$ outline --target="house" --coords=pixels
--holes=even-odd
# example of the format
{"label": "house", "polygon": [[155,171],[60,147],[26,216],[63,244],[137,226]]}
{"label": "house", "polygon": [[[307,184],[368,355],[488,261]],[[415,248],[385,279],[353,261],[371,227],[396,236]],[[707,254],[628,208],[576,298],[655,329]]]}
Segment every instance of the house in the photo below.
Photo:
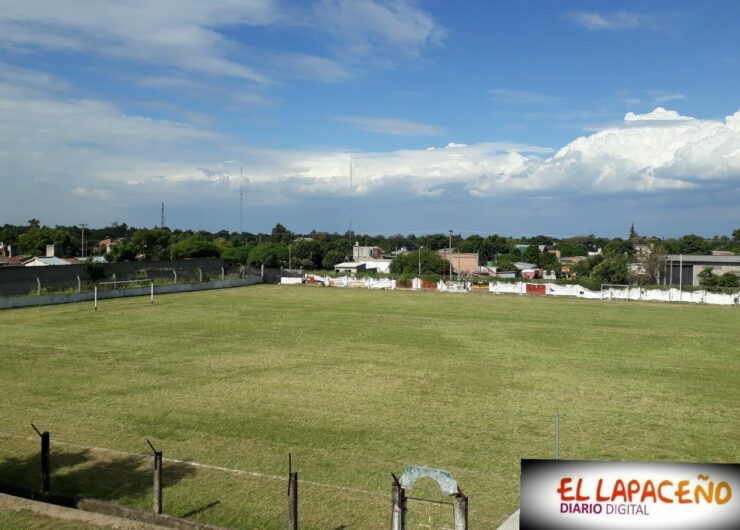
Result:
{"label": "house", "polygon": [[337,273],[344,273],[355,274],[359,272],[366,272],[366,264],[357,262],[345,262],[334,265],[334,271]]}
{"label": "house", "polygon": [[358,242],[353,247],[353,261],[362,261],[368,259],[375,260],[382,259],[383,255],[383,251],[381,247],[375,246],[360,246]]}
{"label": "house", "polygon": [[18,256],[0,256],[0,267],[4,267],[23,266],[27,260],[32,259],[32,256],[26,255],[20,255]]}
{"label": "house", "polygon": [[452,269],[454,274],[470,275],[477,274],[480,269],[480,257],[478,253],[466,253],[454,252],[450,253],[449,249],[442,249],[437,251],[438,256],[451,263]]}
{"label": "house", "polygon": [[715,274],[720,275],[729,272],[734,273],[740,276],[740,256],[736,255],[725,256],[707,255],[690,255],[666,254],[663,270],[658,272],[660,273],[659,283],[673,285],[686,285],[699,286],[699,280],[698,275],[706,268],[711,268]]}
{"label": "house", "polygon": [[106,254],[111,252],[112,247],[122,242],[124,239],[114,239],[110,237],[103,239],[98,242],[98,246],[102,254]]}
{"label": "house", "polygon": [[43,257],[33,257],[22,264],[26,267],[49,266],[60,266],[58,265],[66,266],[71,264],[63,259],[58,257],[52,256],[50,257],[47,256]]}

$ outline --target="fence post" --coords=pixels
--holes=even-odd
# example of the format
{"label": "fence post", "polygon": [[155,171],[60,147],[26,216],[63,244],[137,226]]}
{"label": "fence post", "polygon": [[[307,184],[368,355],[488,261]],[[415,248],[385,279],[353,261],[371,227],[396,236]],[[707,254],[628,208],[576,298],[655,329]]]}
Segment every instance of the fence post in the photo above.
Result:
{"label": "fence post", "polygon": [[50,434],[48,431],[40,432],[33,423],[32,427],[41,438],[41,465],[42,487],[42,492],[47,495],[50,491]]}
{"label": "fence post", "polygon": [[454,517],[454,530],[468,530],[468,497],[464,495],[462,491],[458,487],[458,492],[454,499],[453,515]]}
{"label": "fence post", "polygon": [[406,500],[405,491],[394,474],[391,474],[393,478],[392,491],[392,513],[391,530],[406,530]]}
{"label": "fence post", "polygon": [[81,279],[79,275],[77,277],[78,286],[78,290],[77,288],[78,293],[81,292]]}
{"label": "fence post", "polygon": [[200,268],[198,268],[199,274],[199,282],[201,282],[202,284],[203,278],[202,273],[202,269]]}
{"label": "fence post", "polygon": [[292,471],[292,454],[289,452],[289,465],[288,498],[288,530],[298,530],[298,473]]}
{"label": "fence post", "polygon": [[225,268],[223,267],[221,267],[221,280],[224,280],[225,278]]}
{"label": "fence post", "polygon": [[162,465],[163,455],[162,451],[157,451],[147,438],[147,442],[152,450],[153,454],[153,511],[157,514],[162,514],[163,511],[162,506]]}
{"label": "fence post", "polygon": [[40,296],[41,294],[41,285],[40,278],[38,277],[36,277],[37,283],[37,295]]}

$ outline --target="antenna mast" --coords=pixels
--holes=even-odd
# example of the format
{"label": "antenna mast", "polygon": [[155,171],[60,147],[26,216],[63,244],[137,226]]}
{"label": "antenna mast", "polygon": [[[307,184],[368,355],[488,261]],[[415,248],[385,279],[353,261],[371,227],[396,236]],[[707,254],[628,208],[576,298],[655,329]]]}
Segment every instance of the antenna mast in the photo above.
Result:
{"label": "antenna mast", "polygon": [[351,156],[349,162],[350,176],[350,184],[349,207],[349,239],[350,245],[352,249],[352,259],[354,259],[353,241],[352,222],[352,204],[353,182],[353,165]]}
{"label": "antenna mast", "polygon": [[240,167],[240,234],[243,238],[244,229],[243,228],[243,167]]}
{"label": "antenna mast", "polygon": [[164,228],[165,224],[165,207],[164,202],[161,202],[161,211],[160,228]]}

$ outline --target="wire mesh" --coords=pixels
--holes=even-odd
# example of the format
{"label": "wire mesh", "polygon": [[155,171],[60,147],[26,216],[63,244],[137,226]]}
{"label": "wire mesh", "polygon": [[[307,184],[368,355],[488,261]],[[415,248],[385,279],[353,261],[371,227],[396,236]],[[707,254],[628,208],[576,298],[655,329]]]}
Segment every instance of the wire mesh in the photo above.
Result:
{"label": "wire mesh", "polygon": [[414,529],[427,530],[454,530],[454,516],[453,507],[452,503],[434,501],[425,499],[411,497],[407,497],[407,528],[410,530]]}

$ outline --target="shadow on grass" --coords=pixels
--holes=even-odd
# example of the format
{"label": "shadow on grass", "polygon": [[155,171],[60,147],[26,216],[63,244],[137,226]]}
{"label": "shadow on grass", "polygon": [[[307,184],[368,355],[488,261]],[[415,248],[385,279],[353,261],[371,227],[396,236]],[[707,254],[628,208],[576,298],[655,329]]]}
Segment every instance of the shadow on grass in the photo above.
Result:
{"label": "shadow on grass", "polygon": [[[50,459],[51,475],[51,493],[68,497],[88,497],[127,504],[151,498],[153,479],[153,459],[142,456],[110,454],[99,455],[87,449],[56,451],[52,449]],[[40,456],[36,454],[25,457],[6,457],[0,461],[0,483],[8,486],[26,488],[37,491],[41,489],[41,467]],[[163,466],[163,484],[166,489],[197,472],[192,466],[165,462]]]}

